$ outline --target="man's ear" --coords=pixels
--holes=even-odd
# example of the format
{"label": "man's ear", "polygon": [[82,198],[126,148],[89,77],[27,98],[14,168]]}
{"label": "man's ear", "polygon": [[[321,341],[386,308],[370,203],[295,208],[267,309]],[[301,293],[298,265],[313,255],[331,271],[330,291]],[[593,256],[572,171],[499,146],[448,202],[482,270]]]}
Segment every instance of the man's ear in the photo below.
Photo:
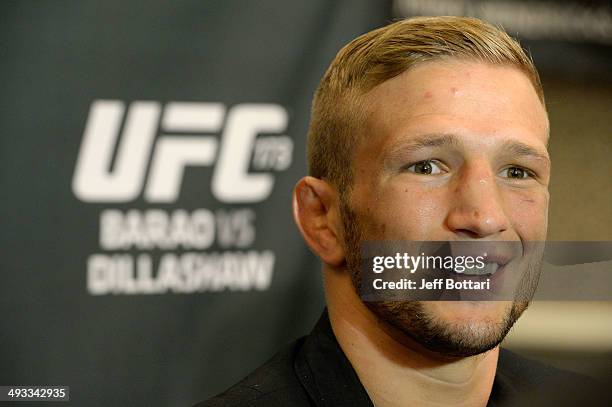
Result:
{"label": "man's ear", "polygon": [[345,256],[342,239],[342,224],[339,209],[340,204],[338,195],[334,188],[327,182],[313,177],[308,176],[301,179],[296,185],[293,192],[293,211],[294,219],[304,238],[311,249],[323,262],[332,266],[339,266],[345,261]]}

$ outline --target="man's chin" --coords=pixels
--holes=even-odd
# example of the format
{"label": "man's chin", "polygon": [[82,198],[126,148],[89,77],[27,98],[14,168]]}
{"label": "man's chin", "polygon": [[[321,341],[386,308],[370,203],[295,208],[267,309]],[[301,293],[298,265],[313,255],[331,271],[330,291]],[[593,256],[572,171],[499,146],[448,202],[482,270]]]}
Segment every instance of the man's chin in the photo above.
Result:
{"label": "man's chin", "polygon": [[429,301],[427,302],[421,302],[423,312],[445,325],[466,324],[487,324],[498,325],[504,322],[512,308],[514,302],[508,301]]}
{"label": "man's chin", "polygon": [[430,351],[446,357],[467,357],[483,353],[492,349],[500,344],[514,323],[526,308],[528,304],[505,301],[478,302],[460,301],[436,301],[434,302],[404,302],[371,304],[370,308],[378,317]]}

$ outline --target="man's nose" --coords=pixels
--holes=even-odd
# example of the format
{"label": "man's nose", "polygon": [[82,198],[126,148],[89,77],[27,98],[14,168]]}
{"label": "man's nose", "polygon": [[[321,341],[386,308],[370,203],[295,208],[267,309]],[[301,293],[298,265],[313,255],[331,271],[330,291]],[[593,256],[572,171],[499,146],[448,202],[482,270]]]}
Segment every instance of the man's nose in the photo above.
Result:
{"label": "man's nose", "polygon": [[492,171],[484,166],[465,168],[452,182],[450,201],[451,205],[446,221],[447,226],[452,232],[474,238],[481,238],[501,233],[508,229],[509,223],[504,208],[500,191]]}

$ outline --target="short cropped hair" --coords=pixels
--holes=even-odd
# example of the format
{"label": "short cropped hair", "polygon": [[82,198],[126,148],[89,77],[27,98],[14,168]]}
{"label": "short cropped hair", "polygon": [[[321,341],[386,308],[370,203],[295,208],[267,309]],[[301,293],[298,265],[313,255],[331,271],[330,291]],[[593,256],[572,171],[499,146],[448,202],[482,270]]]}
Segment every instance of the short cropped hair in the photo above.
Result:
{"label": "short cropped hair", "polygon": [[313,100],[307,146],[307,156],[309,175],[329,181],[336,186],[343,197],[352,184],[352,158],[365,117],[362,96],[376,86],[399,75],[419,63],[428,61],[446,59],[464,59],[481,61],[489,64],[514,67],[525,73],[533,85],[540,100],[544,105],[543,92],[539,76],[531,58],[524,52],[519,43],[502,30],[474,17],[419,17],[401,20],[358,37],[340,50],[322,78]]}

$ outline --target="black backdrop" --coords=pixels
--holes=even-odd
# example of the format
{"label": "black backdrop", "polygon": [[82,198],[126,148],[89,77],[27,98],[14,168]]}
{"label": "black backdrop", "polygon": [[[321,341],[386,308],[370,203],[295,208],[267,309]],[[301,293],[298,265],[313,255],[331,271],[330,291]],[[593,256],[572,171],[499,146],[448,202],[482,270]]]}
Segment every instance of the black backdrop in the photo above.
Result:
{"label": "black backdrop", "polygon": [[[272,355],[281,345],[307,332],[324,306],[317,260],[306,248],[291,219],[291,189],[305,171],[304,151],[311,96],[322,74],[338,49],[352,38],[407,12],[417,14],[431,2],[341,1],[89,1],[3,2],[0,6],[0,75],[3,85],[0,99],[1,283],[0,385],[70,385],[73,405],[189,405],[222,390]],[[536,37],[531,44],[537,63],[555,80],[577,72],[587,80],[609,74],[610,47],[588,40],[560,45],[573,63],[558,65],[559,43]]]}
{"label": "black backdrop", "polygon": [[[2,132],[0,154],[2,282],[0,286],[3,326],[0,338],[0,385],[69,385],[74,405],[189,405],[222,389],[265,360],[280,346],[308,330],[323,307],[318,261],[308,252],[291,219],[291,188],[305,171],[304,148],[311,96],[324,69],[344,42],[387,21],[390,6],[383,2],[351,1],[338,2],[222,1],[149,1],[5,2],[0,5]],[[156,164],[167,174],[154,175]],[[84,146],[87,132],[91,146]]]}

